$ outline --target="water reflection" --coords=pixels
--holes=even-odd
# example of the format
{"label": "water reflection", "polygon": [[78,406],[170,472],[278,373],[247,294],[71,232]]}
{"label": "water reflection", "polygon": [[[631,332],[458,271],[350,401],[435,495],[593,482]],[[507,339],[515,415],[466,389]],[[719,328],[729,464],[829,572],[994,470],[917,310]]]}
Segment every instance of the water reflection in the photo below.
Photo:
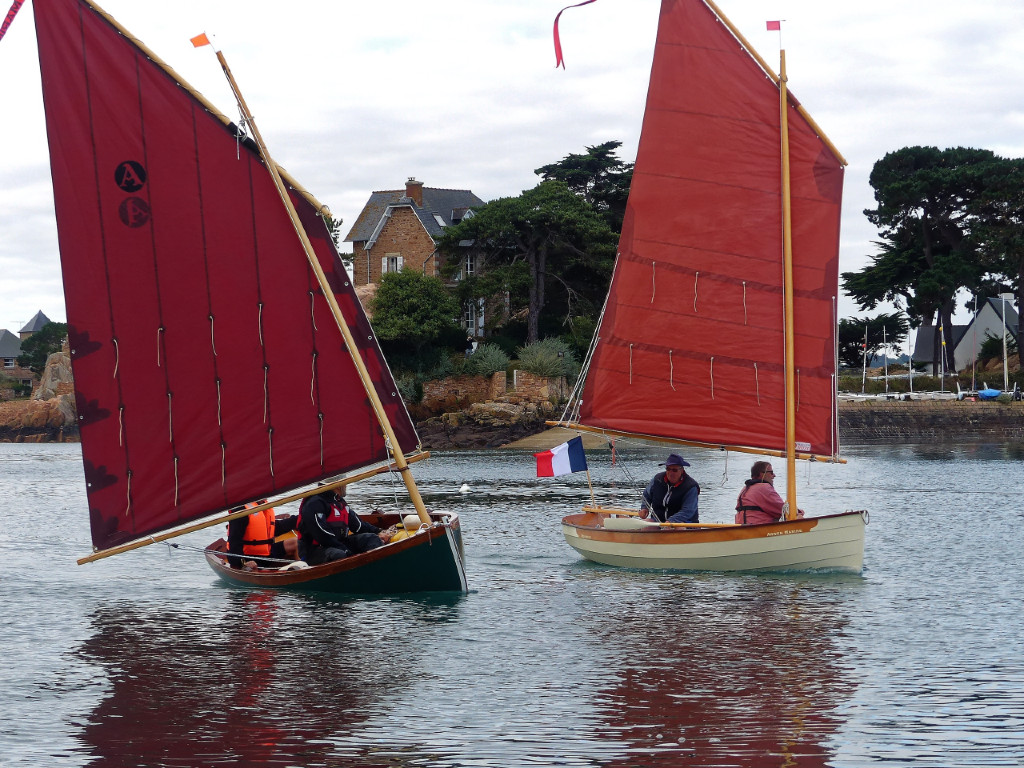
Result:
{"label": "water reflection", "polygon": [[[386,661],[401,651],[407,663],[422,661],[391,624],[386,600],[349,604],[307,596],[258,591],[221,593],[223,601],[218,610],[166,610],[117,604],[99,608],[91,618],[95,632],[79,653],[106,671],[110,692],[86,718],[81,735],[96,768],[119,766],[223,766],[366,765],[365,761],[337,754],[337,743],[357,737],[382,697],[398,694],[408,682]],[[421,605],[422,631],[430,625],[442,626],[458,615],[457,601],[426,601]],[[417,611],[405,601],[402,613],[407,623]]]}
{"label": "water reflection", "polygon": [[[843,721],[837,709],[856,688],[844,675],[833,640],[846,624],[841,612],[820,600],[829,580],[804,583],[758,577],[739,577],[729,580],[679,576],[673,589],[647,589],[639,582],[635,600],[623,602],[617,611],[594,621],[594,631],[622,652],[617,684],[602,690],[605,733],[623,742],[627,754],[608,765],[637,766],[798,766],[808,768],[828,765],[833,755],[831,743]],[[603,580],[615,580],[618,575],[605,572]]]}

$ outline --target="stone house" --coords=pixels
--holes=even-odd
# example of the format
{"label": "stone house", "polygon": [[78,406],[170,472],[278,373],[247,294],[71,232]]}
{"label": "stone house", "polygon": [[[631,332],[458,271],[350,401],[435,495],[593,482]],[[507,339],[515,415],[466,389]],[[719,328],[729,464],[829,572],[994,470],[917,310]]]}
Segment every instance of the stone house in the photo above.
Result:
{"label": "stone house", "polygon": [[[469,190],[448,189],[425,187],[422,181],[409,177],[404,189],[373,192],[345,238],[346,242],[353,242],[353,282],[362,299],[367,293],[359,288],[378,284],[383,273],[400,271],[404,267],[409,267],[431,276],[440,275],[436,243],[446,227],[458,223],[472,214],[471,208],[484,205],[484,201]],[[467,308],[462,324],[474,335],[479,335],[483,327],[482,313],[475,306]],[[462,268],[472,272],[473,265],[470,261]]]}
{"label": "stone house", "polygon": [[[7,329],[0,329],[0,375],[22,386],[32,387],[39,378],[29,369],[18,366],[17,359],[21,353],[21,342],[30,337],[51,321],[40,310],[25,326],[21,328],[17,336]],[[12,388],[0,389],[0,399],[12,398],[15,394]]]}

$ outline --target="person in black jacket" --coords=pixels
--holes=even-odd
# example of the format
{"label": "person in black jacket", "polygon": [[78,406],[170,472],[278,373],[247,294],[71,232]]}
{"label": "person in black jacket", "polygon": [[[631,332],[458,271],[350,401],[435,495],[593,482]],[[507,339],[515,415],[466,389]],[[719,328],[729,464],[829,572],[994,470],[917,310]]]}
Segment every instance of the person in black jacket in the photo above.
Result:
{"label": "person in black jacket", "polygon": [[361,519],[346,504],[344,486],[338,491],[332,489],[306,498],[300,506],[297,529],[299,536],[299,557],[311,566],[337,560],[382,546],[384,542],[381,529]]}
{"label": "person in black jacket", "polygon": [[699,523],[698,500],[700,489],[699,484],[685,472],[684,467],[691,466],[680,455],[672,453],[662,465],[666,469],[654,476],[643,493],[643,504],[641,512],[642,517],[652,517],[659,522],[684,523]]}

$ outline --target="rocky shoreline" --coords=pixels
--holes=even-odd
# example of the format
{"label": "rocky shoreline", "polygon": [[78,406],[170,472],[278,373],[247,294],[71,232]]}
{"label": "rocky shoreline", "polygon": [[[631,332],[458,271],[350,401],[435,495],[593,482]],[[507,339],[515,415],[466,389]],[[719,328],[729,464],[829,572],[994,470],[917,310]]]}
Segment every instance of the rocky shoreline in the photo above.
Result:
{"label": "rocky shoreline", "polygon": [[[952,401],[891,401],[841,402],[839,408],[840,438],[845,443],[913,442],[918,441],[1024,442],[1024,403]],[[557,417],[556,408],[549,403],[488,401],[419,421],[416,426],[425,450],[487,449],[505,446],[545,432],[548,428],[545,422]],[[0,442],[79,442],[73,395],[65,392],[49,398],[6,402],[0,403]]]}

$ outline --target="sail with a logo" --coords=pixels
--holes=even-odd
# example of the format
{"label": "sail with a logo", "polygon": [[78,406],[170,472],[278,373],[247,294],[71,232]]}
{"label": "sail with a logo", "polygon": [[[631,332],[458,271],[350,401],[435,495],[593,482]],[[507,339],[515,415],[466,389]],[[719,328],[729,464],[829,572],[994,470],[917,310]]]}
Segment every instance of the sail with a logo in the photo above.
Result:
{"label": "sail with a logo", "polygon": [[[34,0],[34,7],[73,368],[92,536],[98,554],[118,550],[197,521],[220,522],[219,513],[254,500],[300,495],[321,482],[393,462],[409,482],[407,455],[417,452],[419,439],[330,235],[326,208],[268,157],[253,123],[238,127],[97,6],[87,0]],[[458,521],[446,520],[431,536],[452,539],[447,572],[456,572],[456,588],[464,588]],[[424,529],[434,525],[423,511]]]}

